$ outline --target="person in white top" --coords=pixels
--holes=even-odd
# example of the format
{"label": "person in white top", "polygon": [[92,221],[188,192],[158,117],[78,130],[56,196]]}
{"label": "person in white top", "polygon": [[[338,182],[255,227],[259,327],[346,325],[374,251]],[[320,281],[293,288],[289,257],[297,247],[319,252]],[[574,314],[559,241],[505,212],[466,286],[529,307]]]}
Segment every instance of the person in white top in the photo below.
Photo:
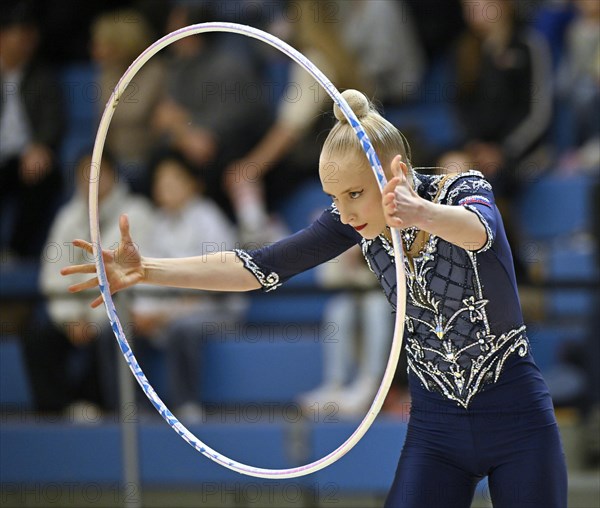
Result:
{"label": "person in white top", "polygon": [[[139,287],[136,295],[133,308],[133,320],[137,333],[147,338],[154,346],[165,350],[169,387],[169,401],[178,416],[188,423],[199,423],[202,419],[202,409],[200,405],[200,351],[203,341],[216,337],[242,314],[244,304],[241,295],[223,296],[176,291],[163,288],[149,288]],[[152,256],[160,257],[203,256],[217,252],[230,250],[235,246],[236,236],[233,226],[217,205],[211,200],[202,196],[198,176],[180,154],[173,152],[161,156],[154,165],[152,192],[157,209],[148,249]]]}
{"label": "person in white top", "polygon": [[[89,307],[88,295],[69,295],[65,289],[59,270],[69,263],[92,262],[92,256],[71,247],[70,240],[73,235],[89,238],[88,197],[91,157],[87,154],[80,159],[76,169],[76,190],[74,195],[59,211],[52,225],[41,259],[40,287],[47,301],[47,316],[25,333],[25,355],[36,409],[45,412],[62,412],[72,404],[85,401],[106,410],[115,410],[117,406],[115,363],[116,344],[104,309]],[[145,248],[152,217],[152,207],[148,200],[130,193],[126,185],[119,181],[114,163],[107,153],[102,160],[99,188],[100,224],[103,248],[114,249],[118,244],[119,237],[118,218],[124,212],[136,220],[136,230],[140,247]],[[80,376],[70,376],[69,368],[73,355],[85,358],[78,363]],[[125,310],[125,300],[121,297],[114,299],[120,313]]]}

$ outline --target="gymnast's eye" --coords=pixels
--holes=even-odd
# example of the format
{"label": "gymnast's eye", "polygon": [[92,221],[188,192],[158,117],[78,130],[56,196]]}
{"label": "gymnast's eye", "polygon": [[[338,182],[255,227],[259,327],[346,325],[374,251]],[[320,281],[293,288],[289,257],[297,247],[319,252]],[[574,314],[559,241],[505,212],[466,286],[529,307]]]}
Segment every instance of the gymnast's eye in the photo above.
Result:
{"label": "gymnast's eye", "polygon": [[349,195],[351,199],[357,199],[361,195],[363,191],[361,190],[359,191],[355,191],[349,192]]}

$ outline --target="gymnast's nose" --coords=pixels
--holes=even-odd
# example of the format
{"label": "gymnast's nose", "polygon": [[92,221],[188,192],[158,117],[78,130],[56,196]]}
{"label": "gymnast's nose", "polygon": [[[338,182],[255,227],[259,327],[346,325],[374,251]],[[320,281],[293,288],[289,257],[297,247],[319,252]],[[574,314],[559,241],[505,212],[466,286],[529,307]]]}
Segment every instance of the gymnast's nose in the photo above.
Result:
{"label": "gymnast's nose", "polygon": [[345,205],[343,206],[338,205],[338,210],[340,214],[340,218],[342,223],[346,224],[350,224],[354,221],[356,220],[356,214],[351,210],[349,206]]}

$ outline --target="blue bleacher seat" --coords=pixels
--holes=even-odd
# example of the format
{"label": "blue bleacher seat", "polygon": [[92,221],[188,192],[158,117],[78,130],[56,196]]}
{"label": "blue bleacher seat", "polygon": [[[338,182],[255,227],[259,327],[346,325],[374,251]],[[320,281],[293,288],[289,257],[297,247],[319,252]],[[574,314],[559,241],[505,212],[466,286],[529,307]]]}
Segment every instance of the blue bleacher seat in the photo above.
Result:
{"label": "blue bleacher seat", "polygon": [[598,270],[598,264],[596,258],[597,254],[591,245],[585,245],[577,246],[570,243],[554,246],[548,255],[547,272],[547,276],[555,281],[581,281],[585,282],[589,281],[598,280],[599,275]]}
{"label": "blue bleacher seat", "polygon": [[32,261],[23,261],[19,260],[14,262],[0,262],[0,298],[6,299],[10,298],[14,299],[25,298],[34,298],[40,295],[38,284],[39,274],[39,263]]}
{"label": "blue bleacher seat", "polygon": [[536,364],[544,374],[549,372],[563,361],[561,356],[568,344],[584,341],[586,334],[585,324],[582,326],[544,326],[536,327],[531,325],[528,329],[528,336],[531,346],[532,354]]}
{"label": "blue bleacher seat", "polygon": [[[302,327],[292,323],[279,326],[274,322],[270,325],[241,322],[219,332],[219,337],[208,337],[198,352],[201,365],[199,382],[202,404],[227,405],[257,403],[292,403],[298,394],[313,388],[322,381],[322,338],[319,334],[319,328]],[[144,373],[160,397],[169,405],[170,390],[164,352],[145,346],[135,353]]]}
{"label": "blue bleacher seat", "polygon": [[[268,293],[263,295],[252,295],[246,317],[247,321],[254,323],[284,323],[303,324],[320,322],[323,317],[323,310],[330,296],[319,292],[313,294]],[[293,287],[295,280],[299,286],[301,281],[310,282],[308,276],[300,276],[290,279],[288,286]]]}
{"label": "blue bleacher seat", "polygon": [[[333,485],[340,491],[386,493],[391,486],[399,457],[406,436],[407,422],[394,418],[380,416],[365,436],[348,454],[327,468],[316,472],[310,479],[321,485]],[[321,423],[314,424],[311,439],[312,460],[316,460],[331,452],[346,440],[358,426],[359,421],[342,421],[334,414],[329,415],[331,421],[323,420],[327,415],[321,413]]]}
{"label": "blue bleacher seat", "polygon": [[546,175],[527,187],[521,197],[519,205],[519,217],[524,233],[528,238],[548,241],[562,235],[567,235],[588,229],[590,224],[592,206],[591,199],[591,191],[594,178],[587,175],[568,176]]}
{"label": "blue bleacher seat", "polygon": [[[208,446],[231,458],[246,464],[268,468],[289,468],[294,466],[287,453],[287,433],[286,422],[271,422],[266,409],[264,412],[252,411],[245,416],[243,412],[239,415],[230,414],[215,416],[208,413],[207,418],[217,418],[214,423],[210,421],[189,429]],[[140,432],[141,446],[142,480],[144,484],[163,485],[193,485],[213,483],[216,488],[224,489],[226,483],[235,482],[239,485],[257,481],[225,468],[202,456],[172,431],[166,424],[143,425]]]}
{"label": "blue bleacher seat", "polygon": [[274,403],[292,403],[297,395],[318,385],[322,377],[322,345],[320,340],[315,340],[312,332],[295,327],[274,335],[271,327],[258,328],[241,324],[247,332],[236,332],[236,339],[223,342],[217,340],[208,342],[203,349],[201,375],[202,397],[203,403],[214,404]]}
{"label": "blue bleacher seat", "polygon": [[55,422],[34,424],[20,423],[6,423],[0,426],[0,462],[1,480],[3,484],[20,482],[29,483],[76,482],[89,482],[110,483],[119,482],[122,477],[121,455],[119,427],[115,425],[84,426],[62,425]]}
{"label": "blue bleacher seat", "polygon": [[[69,425],[65,423],[45,424],[21,424],[4,424],[0,428],[0,467],[3,485],[19,482],[42,484],[65,482],[84,484],[92,483],[103,485],[114,484],[123,480],[120,429],[116,423],[84,426]],[[238,473],[224,468],[203,457],[183,440],[164,422],[154,424],[145,424],[140,427],[140,454],[142,483],[148,485],[188,484],[197,485],[201,482],[243,482],[244,478]],[[253,424],[243,421],[230,424],[230,420],[207,423],[191,429],[207,445],[237,460],[261,467],[274,468],[288,468],[294,466],[287,455],[285,422],[270,422],[266,411],[260,423]],[[29,449],[33,453],[22,453]]]}
{"label": "blue bleacher seat", "polygon": [[[185,442],[164,422],[140,424],[139,440],[141,479],[143,486],[203,487],[208,490],[211,484],[228,496],[227,485],[235,484],[239,489],[249,486],[267,491],[292,485],[298,488],[320,488],[315,494],[324,499],[330,494],[337,496],[344,492],[385,492],[390,486],[406,432],[406,423],[387,417],[379,417],[362,441],[337,463],[308,477],[273,482],[246,477],[216,464],[200,454]],[[80,427],[64,423],[49,424],[13,423],[0,426],[0,468],[3,485],[35,484],[39,486],[64,483],[74,486],[91,485],[104,490],[121,482],[123,472],[119,424],[113,423]],[[254,415],[235,422],[235,414],[212,416],[212,420],[189,429],[208,446],[240,462],[266,468],[289,468],[301,465],[292,460],[290,430],[295,423],[293,416],[286,420],[271,421],[267,410],[256,423]],[[334,450],[356,429],[358,422],[331,421],[318,423],[304,421],[310,461],[315,460]],[[32,449],[35,453],[22,453]]]}
{"label": "blue bleacher seat", "polygon": [[[599,281],[598,265],[596,259],[596,254],[591,245],[573,245],[573,242],[554,245],[548,254],[546,276],[551,282],[590,283]],[[593,299],[589,288],[573,289],[550,289],[547,298],[547,311],[548,315],[556,317],[564,316],[573,318],[586,319],[595,311]]]}
{"label": "blue bleacher seat", "polygon": [[557,329],[542,328],[534,329],[529,328],[528,335],[534,360],[542,372],[546,372],[556,365],[558,361],[560,347],[563,342],[564,338],[563,334]]}
{"label": "blue bleacher seat", "polygon": [[12,410],[28,410],[32,408],[32,397],[23,357],[20,340],[18,336],[11,335],[0,338],[0,407],[5,408],[9,412]]}
{"label": "blue bleacher seat", "polygon": [[586,320],[592,313],[598,311],[594,307],[594,303],[589,290],[585,289],[561,289],[559,290],[551,290],[547,298],[546,311],[548,315],[555,318],[566,317],[575,320]]}

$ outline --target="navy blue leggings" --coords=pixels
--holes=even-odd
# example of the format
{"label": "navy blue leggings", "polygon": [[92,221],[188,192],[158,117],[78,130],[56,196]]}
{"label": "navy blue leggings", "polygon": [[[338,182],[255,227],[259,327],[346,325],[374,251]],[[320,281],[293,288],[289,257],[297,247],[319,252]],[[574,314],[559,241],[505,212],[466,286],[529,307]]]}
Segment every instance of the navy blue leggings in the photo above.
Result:
{"label": "navy blue leggings", "polygon": [[[424,391],[413,390],[413,405],[406,439],[393,484],[386,500],[385,508],[470,508],[477,482],[488,475],[489,491],[494,508],[567,508],[567,477],[565,459],[550,398],[542,381],[521,378],[519,385],[522,391],[511,390],[512,400],[494,395],[480,398],[485,402],[466,411],[441,400],[431,403],[433,396],[424,404]],[[542,389],[531,392],[532,383]]]}

